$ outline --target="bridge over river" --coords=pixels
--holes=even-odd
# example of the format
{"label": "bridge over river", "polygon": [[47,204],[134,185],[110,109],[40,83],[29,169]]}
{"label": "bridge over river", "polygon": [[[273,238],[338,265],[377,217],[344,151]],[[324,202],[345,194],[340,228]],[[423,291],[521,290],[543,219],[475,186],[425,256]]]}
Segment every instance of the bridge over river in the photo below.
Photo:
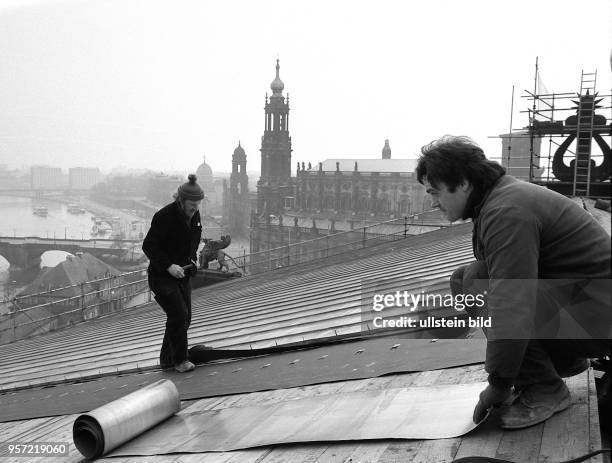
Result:
{"label": "bridge over river", "polygon": [[66,239],[31,237],[12,237],[0,236],[0,254],[10,263],[11,267],[23,268],[27,268],[34,262],[39,262],[40,257],[44,252],[52,250],[60,250],[75,254],[79,252],[86,252],[98,257],[104,254],[120,256],[135,246],[140,246],[143,240],[96,239]]}

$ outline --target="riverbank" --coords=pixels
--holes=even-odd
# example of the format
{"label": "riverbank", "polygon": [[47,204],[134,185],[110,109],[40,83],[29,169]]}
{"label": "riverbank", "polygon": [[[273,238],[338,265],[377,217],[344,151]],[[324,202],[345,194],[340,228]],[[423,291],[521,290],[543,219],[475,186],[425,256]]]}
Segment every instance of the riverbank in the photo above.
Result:
{"label": "riverbank", "polygon": [[92,200],[85,196],[78,197],[76,201],[74,197],[62,196],[57,196],[57,201],[67,204],[76,203],[97,217],[102,217],[104,222],[108,223],[112,228],[112,233],[116,236],[122,236],[122,239],[131,239],[138,240],[143,238],[148,230],[149,225],[144,212],[140,214],[136,211],[127,211],[123,209],[118,209],[107,206]]}

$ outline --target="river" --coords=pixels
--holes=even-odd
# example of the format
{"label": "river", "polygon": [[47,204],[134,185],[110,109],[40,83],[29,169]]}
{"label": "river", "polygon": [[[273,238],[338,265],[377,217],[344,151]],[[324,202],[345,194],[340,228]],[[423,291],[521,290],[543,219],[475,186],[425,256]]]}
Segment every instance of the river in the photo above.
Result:
{"label": "river", "polygon": [[[102,236],[92,236],[93,216],[103,216],[119,219],[114,225],[114,232],[121,232],[127,239],[140,239],[147,233],[151,218],[140,212],[113,209],[84,198],[72,201],[81,205],[87,211],[82,214],[75,214],[68,212],[68,198],[53,199],[5,196],[0,196],[0,236],[9,237],[35,236],[44,238],[69,239],[85,239]],[[16,282],[10,282],[9,265],[5,258],[0,255],[0,300],[8,291],[7,287]],[[249,252],[249,239],[241,239],[234,237],[232,244],[226,251],[233,257],[239,257]],[[63,259],[58,254],[62,251],[49,251],[41,256],[41,266],[52,266]],[[218,239],[224,231],[217,227],[207,227],[204,232],[203,237]],[[34,208],[43,206],[48,209],[48,215],[43,217],[33,214]],[[110,238],[108,234],[102,238]],[[216,262],[212,268],[216,268]]]}
{"label": "river", "polygon": [[[67,211],[68,205],[56,201],[32,198],[0,196],[0,236],[18,237],[23,236],[35,236],[45,238],[56,238],[61,239],[65,238],[86,239],[91,237],[92,225],[92,215],[89,211],[82,214],[72,214]],[[48,209],[48,217],[42,217],[33,213],[34,208],[43,206]]]}
{"label": "river", "polygon": [[[80,203],[87,212],[78,214],[68,212],[69,203],[54,199],[5,196],[0,196],[0,236],[9,237],[35,236],[44,238],[71,239],[85,239],[96,237],[92,235],[93,220],[94,214],[120,218],[120,224],[115,224],[115,231],[120,231],[124,233],[126,238],[138,239],[140,233],[146,232],[145,223],[141,217],[121,211],[117,211],[84,199],[80,201],[75,199],[74,203]],[[9,276],[8,271],[9,265],[4,257],[0,255],[0,294],[3,287],[8,283]],[[53,251],[49,251],[42,256],[42,266],[54,266],[57,262],[57,256],[53,255]],[[46,217],[34,214],[34,208],[45,206],[49,212]],[[134,220],[140,220],[137,227],[131,225]],[[108,234],[103,238],[109,238]]]}

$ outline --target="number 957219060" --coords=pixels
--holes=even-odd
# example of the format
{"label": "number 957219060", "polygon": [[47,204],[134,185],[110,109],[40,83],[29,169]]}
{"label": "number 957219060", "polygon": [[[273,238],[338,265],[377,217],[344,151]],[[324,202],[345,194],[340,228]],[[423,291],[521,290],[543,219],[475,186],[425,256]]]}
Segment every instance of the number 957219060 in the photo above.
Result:
{"label": "number 957219060", "polygon": [[51,456],[67,456],[69,453],[69,444],[66,442],[5,442],[0,445],[0,456],[27,456],[31,457],[36,456],[40,457]]}

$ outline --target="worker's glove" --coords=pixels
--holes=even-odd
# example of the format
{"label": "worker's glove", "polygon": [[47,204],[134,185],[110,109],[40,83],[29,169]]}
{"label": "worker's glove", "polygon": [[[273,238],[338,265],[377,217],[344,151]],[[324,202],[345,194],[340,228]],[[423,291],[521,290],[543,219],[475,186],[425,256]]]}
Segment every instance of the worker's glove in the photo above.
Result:
{"label": "worker's glove", "polygon": [[495,387],[489,384],[480,394],[480,398],[478,403],[475,408],[473,416],[473,420],[476,424],[483,420],[487,414],[488,410],[492,407],[501,405],[511,395],[511,387]]}

